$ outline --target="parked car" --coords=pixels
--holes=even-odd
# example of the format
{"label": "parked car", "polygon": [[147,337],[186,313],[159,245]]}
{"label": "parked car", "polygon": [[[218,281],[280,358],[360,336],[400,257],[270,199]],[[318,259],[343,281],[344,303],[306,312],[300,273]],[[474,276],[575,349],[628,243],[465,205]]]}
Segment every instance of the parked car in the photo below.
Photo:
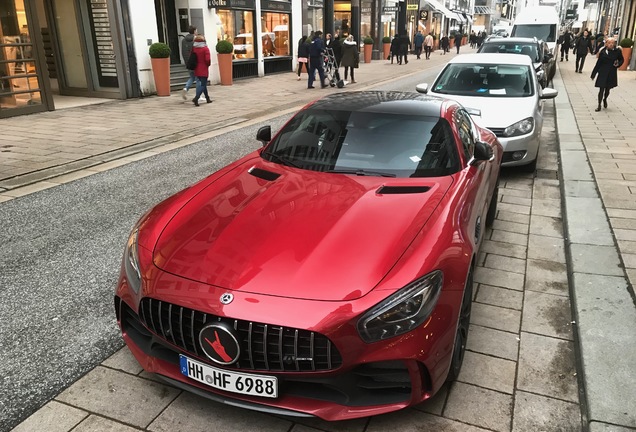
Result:
{"label": "parked car", "polygon": [[264,146],[155,206],[136,223],[126,246],[115,296],[116,317],[126,343],[143,368],[178,388],[236,406],[273,413],[337,420],[385,413],[423,402],[460,374],[470,319],[474,267],[486,227],[495,217],[502,147],[493,134],[475,124],[466,110],[454,101],[411,93],[389,92],[355,92],[334,94],[303,107],[272,139],[270,126],[261,127],[256,137]]}
{"label": "parked car", "polygon": [[484,42],[477,52],[480,53],[497,53],[520,54],[528,55],[532,60],[534,69],[536,70],[538,80],[542,88],[547,87],[554,77],[556,70],[556,61],[554,57],[550,52],[547,44],[543,41],[533,38],[529,38],[513,37],[515,38],[497,39],[490,39]]}
{"label": "parked car", "polygon": [[464,106],[480,126],[488,128],[496,135],[503,146],[504,152],[502,164],[506,166],[518,166],[522,169],[531,172],[535,171],[540,138],[543,124],[543,100],[556,97],[557,91],[550,88],[541,89],[530,57],[513,54],[474,54],[456,55],[439,74],[431,87],[425,83],[417,86],[417,91],[456,100]]}

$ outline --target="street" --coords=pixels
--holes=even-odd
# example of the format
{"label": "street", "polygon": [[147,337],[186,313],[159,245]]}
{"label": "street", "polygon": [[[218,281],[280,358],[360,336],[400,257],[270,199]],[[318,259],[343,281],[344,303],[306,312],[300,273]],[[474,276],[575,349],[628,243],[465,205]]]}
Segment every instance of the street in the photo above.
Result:
{"label": "street", "polygon": [[[32,431],[37,430],[145,430],[156,431],[195,430],[311,431],[405,431],[428,430],[461,431],[498,431],[581,430],[580,392],[566,256],[555,104],[549,100],[544,107],[545,120],[536,176],[505,168],[501,176],[497,217],[492,230],[487,231],[475,274],[474,299],[468,348],[459,381],[442,389],[434,398],[414,408],[387,415],[335,423],[262,414],[222,405],[170,387],[143,372],[124,346],[115,321],[113,295],[126,238],[135,221],[151,206],[261,145],[254,138],[259,127],[270,123],[274,131],[289,118],[289,114],[263,116],[245,127],[73,181],[0,203],[0,264],[0,287],[4,296],[0,311],[5,323],[0,329],[0,348],[3,352],[0,364],[0,430]],[[374,88],[386,90],[414,91],[415,83],[432,82],[441,65],[394,81],[382,83]]]}

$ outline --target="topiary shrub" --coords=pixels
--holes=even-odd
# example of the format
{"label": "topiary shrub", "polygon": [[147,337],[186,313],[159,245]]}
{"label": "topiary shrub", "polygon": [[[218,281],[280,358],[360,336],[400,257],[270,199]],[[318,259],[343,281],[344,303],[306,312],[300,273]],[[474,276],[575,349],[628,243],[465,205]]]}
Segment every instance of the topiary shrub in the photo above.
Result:
{"label": "topiary shrub", "polygon": [[167,44],[158,42],[150,45],[149,50],[149,54],[151,58],[166,58],[170,57],[171,52],[170,48]]}
{"label": "topiary shrub", "polygon": [[220,54],[229,54],[233,53],[234,49],[232,43],[226,40],[220,40],[216,45],[216,52]]}
{"label": "topiary shrub", "polygon": [[622,39],[619,44],[621,48],[632,48],[634,44],[634,42],[631,38],[627,38],[627,37],[623,39]]}
{"label": "topiary shrub", "polygon": [[367,37],[364,37],[363,42],[365,45],[372,44],[374,43],[373,39],[369,36],[365,36]]}
{"label": "topiary shrub", "polygon": [[389,36],[385,36],[382,38],[382,42],[385,43],[391,43],[391,38]]}

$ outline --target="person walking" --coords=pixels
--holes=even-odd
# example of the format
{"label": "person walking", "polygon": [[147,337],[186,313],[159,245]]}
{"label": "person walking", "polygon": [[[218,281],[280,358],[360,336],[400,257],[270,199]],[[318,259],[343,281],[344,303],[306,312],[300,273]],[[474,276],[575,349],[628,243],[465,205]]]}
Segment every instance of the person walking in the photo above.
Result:
{"label": "person walking", "polygon": [[303,64],[306,72],[309,73],[309,68],[308,64],[309,60],[309,45],[307,42],[307,36],[303,35],[299,41],[297,54],[298,58],[297,75],[298,75],[297,80],[299,81],[301,80],[301,76]]}
{"label": "person walking", "polygon": [[418,30],[414,38],[414,43],[416,58],[419,59],[421,55],[423,46],[425,41],[425,39],[420,30]]}
{"label": "person walking", "polygon": [[325,48],[324,44],[321,38],[322,32],[317,30],[314,34],[314,38],[311,43],[309,49],[309,54],[310,56],[309,61],[310,67],[308,81],[308,89],[312,89],[314,88],[313,84],[315,79],[315,73],[318,71],[322,89],[329,86],[325,83],[325,75],[323,65],[324,62],[323,55]]}
{"label": "person walking", "polygon": [[444,34],[440,41],[440,42],[443,52],[444,55],[449,51],[450,41],[447,35],[445,34]]}
{"label": "person walking", "polygon": [[599,88],[598,97],[598,105],[595,111],[597,112],[601,111],[601,100],[605,109],[608,107],[607,100],[611,89],[618,86],[617,73],[617,69],[624,63],[624,58],[621,49],[616,47],[616,39],[611,37],[606,39],[604,47],[599,52],[596,64],[591,74],[592,81],[596,78],[595,87]]}
{"label": "person walking", "polygon": [[353,37],[353,35],[349,35],[344,42],[342,46],[342,65],[344,68],[344,80],[347,81],[349,69],[351,76],[351,83],[356,83],[354,75],[354,70],[359,64],[359,53],[357,45]]}
{"label": "person walking", "polygon": [[411,47],[411,43],[410,39],[406,33],[402,33],[399,38],[399,47],[400,51],[399,58],[399,63],[401,64],[403,59],[404,63],[404,64],[408,64],[408,52]]}
{"label": "person walking", "polygon": [[400,51],[400,43],[397,33],[393,38],[391,42],[390,48],[391,56],[391,63],[392,65],[395,58],[399,65],[401,62],[399,55]]}
{"label": "person walking", "polygon": [[589,37],[589,32],[585,29],[576,39],[574,48],[576,55],[575,72],[582,73],[582,69],[584,65],[586,58],[588,54],[593,52],[592,42]]}
{"label": "person walking", "polygon": [[474,31],[471,31],[471,33],[469,37],[470,45],[473,50],[476,46],[476,39],[477,37]]}
{"label": "person walking", "polygon": [[211,63],[211,58],[210,51],[206,43],[204,35],[195,35],[192,51],[196,55],[197,59],[196,67],[194,70],[194,74],[197,80],[196,94],[193,100],[194,105],[198,107],[199,105],[199,97],[203,94],[205,97],[207,103],[211,103],[212,101],[209,96],[207,88],[207,83],[209,75],[209,67]]}
{"label": "person walking", "polygon": [[[189,59],[191,54],[194,42],[195,35],[197,30],[193,25],[188,28],[188,33],[181,42],[181,47],[184,63],[187,65]],[[189,77],[182,91],[182,96],[183,100],[187,100],[187,94],[192,85],[195,83],[196,78],[193,70],[188,69]]]}
{"label": "person walking", "polygon": [[434,43],[434,39],[431,33],[429,33],[424,40],[425,56],[426,60],[430,59],[430,56],[433,49]]}
{"label": "person walking", "polygon": [[456,53],[459,54],[463,36],[461,32],[456,32],[454,38],[456,49]]}
{"label": "person walking", "polygon": [[560,61],[563,62],[564,56],[566,61],[569,61],[569,51],[572,44],[573,35],[567,28],[559,38],[560,44]]}

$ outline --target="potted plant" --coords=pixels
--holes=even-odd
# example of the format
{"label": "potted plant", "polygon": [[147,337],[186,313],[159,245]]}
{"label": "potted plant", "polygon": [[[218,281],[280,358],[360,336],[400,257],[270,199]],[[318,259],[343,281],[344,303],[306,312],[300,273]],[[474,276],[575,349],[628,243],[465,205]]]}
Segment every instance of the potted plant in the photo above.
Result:
{"label": "potted plant", "polygon": [[623,53],[624,60],[623,64],[619,68],[619,70],[627,70],[628,65],[629,65],[632,54],[633,48],[634,43],[632,39],[627,37],[622,39],[619,44],[622,50],[622,55]]}
{"label": "potted plant", "polygon": [[370,63],[371,61],[373,45],[374,41],[373,40],[370,36],[366,36],[363,40],[364,46],[364,62],[366,63]]}
{"label": "potted plant", "polygon": [[384,59],[388,59],[390,54],[390,49],[391,39],[389,36],[385,36],[382,38],[383,48],[383,53]]}
{"label": "potted plant", "polygon": [[221,85],[232,85],[233,72],[232,65],[233,56],[234,48],[232,43],[226,40],[220,40],[216,45],[216,49],[218,60]]}
{"label": "potted plant", "polygon": [[149,50],[149,55],[151,59],[152,70],[156,89],[158,96],[170,96],[170,56],[171,52],[170,48],[167,44],[158,42],[150,45]]}
{"label": "potted plant", "polygon": [[465,45],[467,43],[468,35],[467,33],[463,33],[462,41],[462,45]]}
{"label": "potted plant", "polygon": [[451,31],[449,34],[449,48],[453,48],[454,47],[455,35],[456,32],[455,31]]}

